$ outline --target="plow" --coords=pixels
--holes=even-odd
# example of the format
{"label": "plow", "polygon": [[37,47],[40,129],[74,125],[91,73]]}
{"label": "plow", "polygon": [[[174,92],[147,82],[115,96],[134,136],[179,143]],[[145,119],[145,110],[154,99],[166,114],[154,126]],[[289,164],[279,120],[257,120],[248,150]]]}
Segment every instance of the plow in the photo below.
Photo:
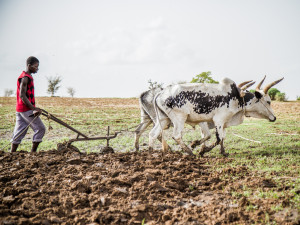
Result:
{"label": "plow", "polygon": [[[109,141],[112,139],[116,138],[118,134],[119,134],[123,131],[118,131],[113,133],[115,134],[111,135],[110,132],[110,126],[107,127],[107,134],[104,136],[94,137],[90,137],[84,134],[71,126],[65,122],[59,119],[46,111],[47,110],[41,109],[42,111],[41,115],[42,115],[69,129],[70,130],[71,130],[77,134],[77,137],[72,139],[68,139],[67,144],[68,148],[73,142],[84,141],[107,140],[106,141],[106,146],[108,149],[109,145]],[[33,117],[34,116],[33,114],[29,117]]]}

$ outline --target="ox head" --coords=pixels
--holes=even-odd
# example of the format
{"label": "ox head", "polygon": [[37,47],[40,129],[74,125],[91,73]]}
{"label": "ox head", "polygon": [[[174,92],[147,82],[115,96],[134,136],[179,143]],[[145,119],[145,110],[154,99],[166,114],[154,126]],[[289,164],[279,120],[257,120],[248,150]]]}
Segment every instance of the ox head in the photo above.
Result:
{"label": "ox head", "polygon": [[271,87],[275,85],[284,79],[285,78],[282,78],[271,83],[267,85],[262,89],[261,90],[261,86],[264,81],[266,77],[267,76],[265,76],[262,81],[258,84],[255,91],[253,100],[246,106],[246,116],[252,116],[250,117],[269,119],[269,121],[273,122],[277,119],[276,118],[273,111],[271,107],[271,99],[269,95],[268,96],[268,91]]}

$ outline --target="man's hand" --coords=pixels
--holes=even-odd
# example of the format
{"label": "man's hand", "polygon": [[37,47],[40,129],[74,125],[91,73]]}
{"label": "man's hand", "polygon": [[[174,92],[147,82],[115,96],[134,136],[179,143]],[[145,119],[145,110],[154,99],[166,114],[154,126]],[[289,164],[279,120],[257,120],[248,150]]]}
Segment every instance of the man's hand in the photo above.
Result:
{"label": "man's hand", "polygon": [[41,109],[36,107],[33,111],[33,114],[35,117],[40,115],[42,112],[42,110]]}

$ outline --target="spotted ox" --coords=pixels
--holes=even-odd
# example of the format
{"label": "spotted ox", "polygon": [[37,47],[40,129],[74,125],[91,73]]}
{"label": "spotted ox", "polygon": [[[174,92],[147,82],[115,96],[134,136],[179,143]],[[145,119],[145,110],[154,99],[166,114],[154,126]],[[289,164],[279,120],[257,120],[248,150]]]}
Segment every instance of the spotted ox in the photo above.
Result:
{"label": "spotted ox", "polygon": [[[139,149],[139,139],[141,135],[147,128],[149,126],[153,123],[155,126],[156,118],[156,114],[153,103],[154,98],[157,94],[163,90],[162,88],[156,88],[149,90],[142,93],[139,98],[139,101],[141,113],[141,122],[135,131],[135,148],[137,152]],[[200,145],[210,138],[211,136],[209,129],[211,129],[215,127],[213,123],[206,124],[206,122],[202,122],[204,123],[199,123],[202,139],[199,141],[194,141],[191,147],[193,148],[197,146],[198,145]],[[161,136],[158,136],[158,140],[161,141]],[[170,123],[167,125],[168,129],[171,125]]]}
{"label": "spotted ox", "polygon": [[[267,92],[271,87],[280,82],[283,78],[273,82],[265,87],[263,90],[260,89],[265,77],[258,85],[254,94],[244,90],[254,83],[250,81],[241,84],[237,86],[233,81],[228,78],[223,79],[219,84],[182,84],[172,85],[164,89],[156,95],[153,102],[156,113],[156,123],[149,135],[149,150],[153,149],[154,140],[160,136],[163,144],[163,150],[168,149],[163,138],[162,131],[168,127],[171,122],[174,126],[173,131],[173,138],[187,154],[193,155],[191,150],[182,140],[182,132],[185,123],[195,125],[204,122],[214,123],[216,130],[216,142],[211,146],[203,148],[200,153],[202,155],[212,149],[220,143],[220,154],[226,156],[224,147],[225,129],[230,126],[238,125],[242,123],[245,116],[268,119],[269,121],[274,122],[276,118],[270,104],[271,100]],[[208,129],[207,123],[206,128]]]}
{"label": "spotted ox", "polygon": [[[139,149],[139,139],[142,133],[146,130],[149,125],[157,123],[156,122],[156,114],[155,109],[153,104],[154,98],[155,96],[163,90],[163,88],[153,88],[155,89],[148,90],[142,93],[139,97],[139,102],[141,113],[141,122],[135,131],[135,148],[137,152]],[[210,138],[211,134],[209,130],[215,128],[215,126],[213,122],[203,122],[199,123],[202,139],[199,141],[194,141],[191,145],[192,148],[194,148],[198,145],[200,145]],[[168,122],[167,128],[168,128],[173,124],[169,123]],[[162,141],[160,136],[159,136],[157,140]],[[189,124],[191,125],[195,128],[194,124]],[[205,148],[205,145],[201,146]]]}

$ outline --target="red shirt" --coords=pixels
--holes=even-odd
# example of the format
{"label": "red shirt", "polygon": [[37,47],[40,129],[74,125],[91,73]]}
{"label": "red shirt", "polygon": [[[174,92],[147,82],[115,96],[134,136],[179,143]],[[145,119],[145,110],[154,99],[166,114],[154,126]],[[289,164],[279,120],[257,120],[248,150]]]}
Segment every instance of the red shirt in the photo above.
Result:
{"label": "red shirt", "polygon": [[33,77],[29,74],[24,71],[23,71],[21,75],[19,77],[17,81],[17,96],[16,111],[19,112],[23,112],[31,110],[31,109],[26,106],[23,102],[20,97],[20,89],[21,79],[26,76],[27,77],[29,78],[29,83],[28,81],[27,87],[26,96],[33,106],[35,106],[34,86]]}

